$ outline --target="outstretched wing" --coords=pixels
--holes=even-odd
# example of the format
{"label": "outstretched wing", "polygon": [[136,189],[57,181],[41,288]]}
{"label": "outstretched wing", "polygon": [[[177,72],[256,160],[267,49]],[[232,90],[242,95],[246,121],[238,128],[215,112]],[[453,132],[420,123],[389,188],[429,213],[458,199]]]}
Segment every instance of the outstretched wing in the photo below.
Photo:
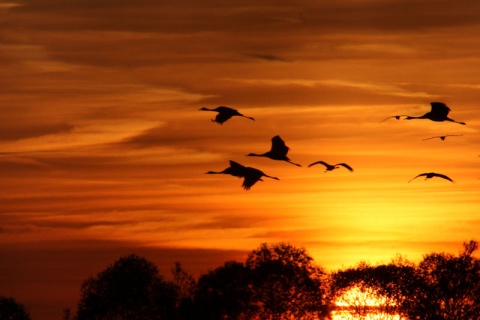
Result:
{"label": "outstretched wing", "polygon": [[345,163],[339,163],[336,165],[341,166],[342,166],[346,168],[350,171],[353,172],[354,170],[354,169]]}
{"label": "outstretched wing", "polygon": [[397,115],[393,116],[390,116],[386,118],[379,122],[380,123],[381,123],[391,118],[396,118],[397,120],[401,120],[399,119],[403,116],[407,117],[407,115]]}
{"label": "outstretched wing", "polygon": [[257,181],[264,181],[260,178],[264,177],[267,177],[272,179],[279,180],[279,178],[267,175],[260,170],[255,168],[250,167],[246,167],[245,170],[244,181],[242,185],[245,190],[249,190]]}
{"label": "outstretched wing", "polygon": [[232,117],[232,114],[230,114],[221,112],[219,113],[218,113],[213,121],[217,123],[222,124],[228,120]]}
{"label": "outstretched wing", "polygon": [[448,180],[452,182],[454,182],[452,179],[447,176],[442,174],[434,173],[433,175],[438,177],[441,178]]}
{"label": "outstretched wing", "polygon": [[258,180],[255,180],[245,177],[242,185],[243,188],[248,191]]}
{"label": "outstretched wing", "polygon": [[445,139],[445,136],[434,136],[432,137],[422,139],[424,140],[428,140],[432,139],[439,138],[443,140]]}
{"label": "outstretched wing", "polygon": [[213,121],[218,123],[221,124],[222,124],[228,120],[233,116],[237,115],[241,115],[237,110],[229,107],[224,106],[220,106],[213,110],[219,112]]}
{"label": "outstretched wing", "polygon": [[244,168],[246,167],[232,160],[229,161],[231,167],[234,168]]}
{"label": "outstretched wing", "polygon": [[319,161],[312,163],[309,165],[307,166],[310,167],[317,164],[321,164],[325,166],[326,167],[328,167],[328,164],[323,161]]}
{"label": "outstretched wing", "polygon": [[245,190],[250,190],[251,187],[260,180],[260,181],[263,179],[259,179],[263,176],[254,170],[256,170],[257,169],[250,168],[246,168],[244,177],[243,184],[242,185]]}
{"label": "outstretched wing", "polygon": [[230,170],[228,170],[231,175],[239,177],[243,177],[245,175],[246,167],[234,161],[230,160]]}
{"label": "outstretched wing", "polygon": [[427,173],[423,173],[421,174],[420,174],[410,180],[409,179],[409,183],[413,180],[421,176],[427,176]]}
{"label": "outstretched wing", "polygon": [[281,139],[279,135],[277,135],[271,139],[272,142],[271,151],[275,153],[276,154],[286,155],[288,153],[289,149],[290,148],[286,146],[285,142]]}
{"label": "outstretched wing", "polygon": [[461,135],[457,135],[453,134],[451,135],[435,136],[428,138],[422,139],[424,140],[428,140],[436,138],[438,138],[442,140],[444,140],[447,138],[445,137],[456,136],[463,136]]}
{"label": "outstretched wing", "polygon": [[238,111],[235,109],[228,107],[224,106],[220,106],[216,108],[216,112],[217,111],[222,113],[233,114],[231,115],[238,114]]}
{"label": "outstretched wing", "polygon": [[442,118],[448,117],[447,116],[450,111],[450,108],[443,103],[441,102],[431,102],[431,113],[437,115]]}

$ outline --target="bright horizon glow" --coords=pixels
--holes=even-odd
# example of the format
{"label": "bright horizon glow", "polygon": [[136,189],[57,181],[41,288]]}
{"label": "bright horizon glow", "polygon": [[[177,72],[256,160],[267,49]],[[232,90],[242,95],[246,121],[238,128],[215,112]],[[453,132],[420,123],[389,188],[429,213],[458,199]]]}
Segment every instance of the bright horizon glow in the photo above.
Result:
{"label": "bright horizon glow", "polygon": [[341,296],[336,299],[335,305],[339,307],[363,306],[370,307],[376,307],[388,305],[389,306],[394,306],[397,304],[392,301],[388,301],[387,297],[380,296],[373,291],[366,291],[362,290],[358,287],[353,287],[346,291]]}
{"label": "bright horizon glow", "polygon": [[[403,320],[406,319],[397,314],[387,314],[381,310],[381,306],[394,306],[396,305],[394,301],[390,301],[387,297],[378,296],[374,291],[363,291],[358,287],[354,287],[349,289],[336,299],[335,305],[339,308],[333,312],[332,320],[357,320],[361,319],[368,320]],[[357,315],[355,311],[358,308],[362,314],[361,316]]]}

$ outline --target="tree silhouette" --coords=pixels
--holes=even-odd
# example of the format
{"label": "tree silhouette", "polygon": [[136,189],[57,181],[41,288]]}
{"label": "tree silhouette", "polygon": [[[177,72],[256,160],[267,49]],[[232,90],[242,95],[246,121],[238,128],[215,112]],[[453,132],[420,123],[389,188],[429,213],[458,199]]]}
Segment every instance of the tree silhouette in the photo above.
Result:
{"label": "tree silhouette", "polygon": [[[361,294],[351,295],[344,299],[348,305],[343,311],[363,319],[370,313],[386,319],[399,317],[414,320],[480,320],[480,260],[473,255],[478,248],[476,240],[464,244],[464,249],[458,256],[444,253],[430,253],[417,265],[399,257],[388,264],[372,266],[363,262],[354,267],[341,270],[327,275],[324,270],[315,264],[304,248],[298,248],[286,243],[280,243],[271,245],[263,244],[248,255],[245,263],[230,261],[200,277],[197,281],[177,263],[172,269],[173,281],[167,282],[159,275],[156,265],[134,254],[121,258],[97,275],[86,280],[82,286],[78,311],[74,319],[151,320],[169,319],[174,320],[248,320],[252,319],[273,320],[292,320],[331,319],[334,301],[353,288]],[[28,313],[11,298],[0,298],[0,319],[30,319]],[[24,313],[18,318],[8,317],[14,309]],[[372,297],[377,303],[373,305],[367,299]],[[68,312],[64,318],[69,318]]]}
{"label": "tree silhouette", "polygon": [[202,320],[233,319],[231,320],[250,319],[255,310],[252,310],[252,292],[250,282],[251,280],[248,271],[242,263],[233,261],[229,261],[222,266],[200,277],[198,283],[196,295],[196,319]]}
{"label": "tree silhouette", "polygon": [[413,319],[480,319],[480,260],[474,257],[473,254],[478,248],[478,242],[472,240],[468,243],[464,243],[464,251],[457,256],[451,254],[441,253],[434,253],[426,255],[419,265],[418,270],[419,275],[424,279],[423,286],[419,288],[419,294],[409,297],[412,299],[409,317]]}
{"label": "tree silhouette", "polygon": [[281,320],[286,319],[311,319],[315,317],[322,318],[327,317],[329,313],[327,294],[325,289],[326,275],[322,268],[314,265],[313,260],[303,248],[297,248],[287,243],[280,243],[269,246],[263,243],[257,250],[252,251],[247,258],[246,265],[251,274],[253,282],[253,302],[258,309],[255,314],[261,319]]}
{"label": "tree silhouette", "polygon": [[176,262],[174,266],[171,270],[173,277],[173,284],[175,288],[177,293],[176,310],[176,319],[183,319],[187,320],[196,318],[193,308],[197,283],[192,275],[186,272],[183,268],[180,262]]}
{"label": "tree silhouette", "polygon": [[185,271],[182,266],[180,262],[176,262],[174,266],[171,270],[173,277],[173,282],[177,289],[179,299],[193,299],[195,291],[196,286],[196,282],[193,276]]}
{"label": "tree silhouette", "polygon": [[0,319],[5,320],[30,320],[31,318],[29,313],[26,309],[23,304],[17,302],[14,298],[2,296],[0,296]]}
{"label": "tree silhouette", "polygon": [[173,285],[164,281],[158,273],[157,267],[151,262],[136,255],[131,255],[121,258],[96,276],[88,279],[83,283],[81,290],[81,299],[79,303],[76,318],[78,320],[102,319],[147,320],[173,319],[176,299],[176,291]]}
{"label": "tree silhouette", "polygon": [[[349,312],[358,317],[364,317],[369,313],[373,312],[382,314],[386,317],[397,314],[406,317],[410,307],[411,297],[416,295],[418,285],[423,282],[417,275],[415,266],[411,263],[399,257],[396,261],[392,261],[390,264],[373,266],[363,262],[356,267],[338,271],[332,274],[332,291],[335,300],[353,288],[357,289],[363,294],[370,299],[374,298],[378,300],[379,304],[374,306],[369,305],[366,301],[350,301]],[[352,299],[360,298],[357,296]]]}
{"label": "tree silhouette", "polygon": [[[371,292],[377,296],[385,299],[374,311],[378,313],[396,314],[409,319],[429,320],[466,319],[472,320],[480,318],[480,260],[472,256],[478,247],[478,243],[472,240],[468,243],[464,243],[464,251],[457,256],[444,253],[432,253],[425,256],[418,266],[398,260],[387,265],[371,266],[361,262],[357,267],[339,271],[332,275],[332,290],[336,298],[352,287],[358,288],[364,292]],[[367,312],[371,312],[372,308],[358,304],[349,310],[357,316],[365,316]]]}

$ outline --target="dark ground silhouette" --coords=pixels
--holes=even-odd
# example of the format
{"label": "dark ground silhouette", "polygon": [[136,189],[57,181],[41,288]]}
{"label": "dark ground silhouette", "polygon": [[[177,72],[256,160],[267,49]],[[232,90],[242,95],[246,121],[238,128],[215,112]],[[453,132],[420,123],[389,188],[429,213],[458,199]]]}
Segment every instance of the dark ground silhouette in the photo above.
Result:
{"label": "dark ground silhouette", "polygon": [[[478,242],[472,240],[463,244],[463,251],[456,255],[445,253],[428,253],[419,263],[410,262],[399,256],[388,264],[372,265],[362,262],[355,266],[328,273],[315,263],[306,250],[286,243],[263,244],[248,255],[245,262],[229,261],[195,279],[177,263],[172,269],[173,280],[167,282],[159,273],[154,263],[134,254],[122,257],[96,275],[85,280],[80,289],[81,296],[75,315],[70,318],[70,311],[64,313],[64,319],[95,319],[99,320],[116,319],[148,320],[153,319],[185,320],[190,319],[207,320],[234,319],[239,320],[256,319],[277,320],[298,319],[302,320],[331,319],[333,312],[346,309],[353,316],[362,317],[373,312],[388,315],[399,315],[406,319],[439,320],[456,319],[475,320],[480,318],[480,260],[473,255],[478,248]],[[372,307],[358,301],[347,307],[336,306],[335,302],[352,288],[383,298],[381,305]],[[2,298],[0,300],[0,319],[31,319],[26,309],[12,298]],[[17,313],[20,317],[11,317]]]}
{"label": "dark ground silhouette", "polygon": [[29,313],[23,304],[17,302],[14,298],[10,297],[0,296],[0,319],[5,320],[30,320],[31,318]]}
{"label": "dark ground silhouette", "polygon": [[[131,255],[120,259],[96,276],[86,280],[83,284],[76,319],[108,319],[114,317],[118,319],[267,319],[275,320],[292,319],[328,319],[336,308],[334,301],[344,293],[354,287],[385,297],[385,303],[374,310],[386,314],[398,314],[408,319],[480,319],[480,260],[472,255],[479,248],[476,240],[464,244],[464,250],[458,256],[444,253],[431,253],[424,256],[423,260],[416,264],[400,259],[395,260],[388,264],[374,266],[364,263],[328,274],[316,264],[306,250],[284,243],[270,245],[264,244],[250,253],[245,262],[228,261],[223,265],[199,277],[198,282],[184,270],[178,262],[173,269],[174,281],[166,281],[159,275],[154,264],[136,255]],[[348,311],[360,317],[372,309],[360,304]]]}

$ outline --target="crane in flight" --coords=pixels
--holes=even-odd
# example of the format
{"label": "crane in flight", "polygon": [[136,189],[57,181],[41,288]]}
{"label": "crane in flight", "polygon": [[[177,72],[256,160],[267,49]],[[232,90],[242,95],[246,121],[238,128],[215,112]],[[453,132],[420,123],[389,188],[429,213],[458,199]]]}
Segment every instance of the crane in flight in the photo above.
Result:
{"label": "crane in flight", "polygon": [[405,117],[404,120],[423,119],[427,119],[432,121],[439,122],[448,121],[464,125],[467,123],[463,122],[459,122],[452,119],[448,117],[450,110],[448,106],[441,102],[430,102],[431,110],[423,115],[421,116],[417,116],[401,115],[391,116],[381,121],[382,122],[390,118],[396,118],[398,121],[401,117]]}
{"label": "crane in flight", "polygon": [[233,176],[239,177],[243,177],[245,172],[246,167],[234,161],[230,160],[230,166],[222,171],[209,171],[205,173],[208,174],[229,174]]}
{"label": "crane in flight", "polygon": [[252,167],[247,167],[245,168],[244,177],[243,175],[244,179],[242,186],[245,190],[249,190],[257,181],[264,181],[260,178],[264,177],[271,178],[271,179],[280,180],[280,179],[276,177],[270,176],[266,174],[260,170]]}
{"label": "crane in flight", "polygon": [[287,154],[289,150],[289,148],[281,138],[279,134],[271,139],[271,148],[269,151],[262,154],[250,153],[246,156],[251,156],[266,157],[275,160],[285,161],[292,164],[300,167],[301,165],[297,163],[292,162],[287,156]]}
{"label": "crane in flight", "polygon": [[349,170],[351,172],[353,172],[355,170],[347,164],[345,163],[340,163],[333,165],[327,163],[323,161],[318,161],[313,163],[312,163],[307,167],[310,167],[317,164],[321,164],[325,166],[325,172],[330,171],[332,171],[339,168],[339,166],[342,166]]}
{"label": "crane in flight", "polygon": [[213,111],[218,112],[218,113],[215,118],[210,121],[215,122],[219,124],[222,124],[231,118],[231,117],[236,116],[244,117],[254,121],[255,120],[253,117],[249,117],[244,115],[240,113],[235,109],[224,106],[220,106],[214,109],[202,108],[198,110],[203,111]]}
{"label": "crane in flight", "polygon": [[209,171],[205,174],[230,174],[230,175],[242,178],[243,176],[244,180],[242,186],[245,190],[249,190],[257,181],[264,181],[260,178],[265,177],[277,180],[281,180],[276,177],[270,176],[258,169],[250,167],[246,167],[234,161],[230,160],[230,166],[222,171]]}
{"label": "crane in flight", "polygon": [[443,141],[447,138],[445,137],[456,136],[463,136],[461,135],[455,135],[451,134],[453,135],[445,135],[439,136],[435,136],[428,138],[422,139],[424,140],[428,140],[438,138],[442,140]]}
{"label": "crane in flight", "polygon": [[418,175],[410,180],[409,183],[413,180],[419,177],[424,176],[425,176],[425,180],[430,179],[434,177],[437,177],[442,178],[448,180],[452,182],[454,182],[452,179],[445,175],[433,172],[428,172],[430,173],[423,173]]}

